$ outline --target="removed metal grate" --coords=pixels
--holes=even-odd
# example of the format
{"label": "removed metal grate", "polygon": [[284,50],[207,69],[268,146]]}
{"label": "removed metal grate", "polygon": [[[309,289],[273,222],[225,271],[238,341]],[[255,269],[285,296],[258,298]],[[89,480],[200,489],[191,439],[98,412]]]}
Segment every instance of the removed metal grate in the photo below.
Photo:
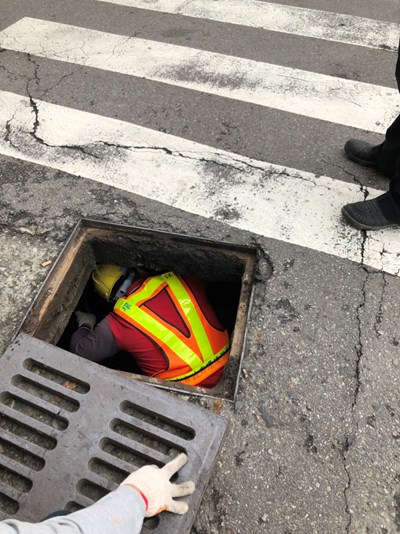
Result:
{"label": "removed metal grate", "polygon": [[60,255],[22,324],[21,331],[56,346],[66,329],[70,319],[81,298],[91,274],[98,262],[132,266],[143,266],[147,271],[164,272],[172,270],[177,274],[187,273],[195,276],[214,288],[213,294],[222,293],[222,286],[228,287],[222,300],[230,301],[229,315],[232,323],[230,359],[225,367],[223,378],[214,389],[186,386],[179,383],[147,377],[137,374],[130,373],[131,377],[162,388],[192,394],[219,397],[234,401],[238,388],[241,366],[246,344],[247,321],[251,307],[254,273],[258,256],[257,246],[244,246],[163,232],[84,219],[77,225],[63,251]]}
{"label": "removed metal grate", "polygon": [[190,530],[214,465],[226,428],[224,419],[204,409],[106,369],[99,372],[98,366],[75,355],[21,333],[1,357],[0,398],[0,519],[12,516],[35,522],[55,510],[66,509],[73,511],[89,505],[117,487],[127,474],[145,464],[151,463],[162,466],[181,451],[188,453],[189,460],[178,476],[178,482],[191,479],[196,483],[196,493],[187,499],[190,505],[188,514],[181,516],[166,513],[146,523],[143,531],[185,533]]}

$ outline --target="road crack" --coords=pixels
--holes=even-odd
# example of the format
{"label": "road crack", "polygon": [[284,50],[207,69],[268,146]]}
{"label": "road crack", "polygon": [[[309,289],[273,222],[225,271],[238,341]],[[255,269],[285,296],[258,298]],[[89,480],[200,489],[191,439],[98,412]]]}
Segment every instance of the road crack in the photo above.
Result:
{"label": "road crack", "polygon": [[388,284],[387,277],[385,272],[382,272],[382,278],[383,282],[382,286],[382,290],[377,313],[375,319],[374,328],[377,338],[381,337],[381,333],[379,329],[380,326],[382,322],[383,316],[383,306],[386,290],[386,288]]}
{"label": "road crack", "polygon": [[38,84],[40,81],[38,74],[39,64],[33,59],[31,54],[28,54],[28,59],[34,66],[34,77],[28,80],[27,84],[26,89],[32,110],[34,114],[34,122],[32,130],[29,134],[34,140],[40,144],[50,148],[59,148],[77,151],[96,159],[100,159],[99,156],[88,151],[82,146],[78,145],[54,145],[46,142],[38,133],[40,126],[39,111],[39,107],[36,101],[32,95],[30,87],[31,82],[34,81]]}
{"label": "road crack", "polygon": [[342,459],[343,465],[347,480],[345,486],[343,490],[343,494],[345,503],[345,512],[348,518],[348,520],[345,529],[345,533],[349,534],[352,522],[352,517],[348,499],[348,492],[350,491],[352,482],[349,468],[347,464],[347,453],[351,445],[351,441],[349,437],[345,436],[344,442],[340,448],[340,452]]}

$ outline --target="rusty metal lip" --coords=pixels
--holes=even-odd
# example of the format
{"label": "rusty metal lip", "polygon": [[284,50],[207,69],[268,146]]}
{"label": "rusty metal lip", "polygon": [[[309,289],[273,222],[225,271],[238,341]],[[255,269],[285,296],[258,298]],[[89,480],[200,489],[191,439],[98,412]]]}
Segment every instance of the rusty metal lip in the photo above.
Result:
{"label": "rusty metal lip", "polygon": [[247,310],[246,315],[245,327],[243,333],[243,342],[238,365],[237,379],[235,383],[235,387],[233,393],[232,399],[225,399],[232,402],[235,404],[239,388],[240,382],[240,376],[242,371],[242,367],[244,356],[245,351],[247,346],[248,328],[248,324],[254,298],[254,283],[250,289],[250,294],[249,294]]}
{"label": "rusty metal lip", "polygon": [[176,238],[180,240],[201,244],[213,246],[218,246],[222,248],[229,249],[234,248],[243,252],[257,252],[261,248],[256,244],[240,244],[232,243],[185,234],[152,229],[152,228],[111,222],[88,218],[82,218],[76,225],[68,241],[73,238],[74,233],[79,230],[80,227],[85,228],[91,228],[118,229],[135,230],[144,235],[147,233],[168,237]]}
{"label": "rusty metal lip", "polygon": [[[257,260],[260,253],[260,246],[254,243],[248,244],[239,244],[160,230],[155,230],[151,228],[118,223],[89,218],[81,218],[76,224],[48,272],[41,285],[36,292],[28,309],[20,323],[12,340],[13,342],[23,330],[24,324],[41,296],[56,270],[61,264],[64,257],[69,251],[75,241],[79,242],[80,236],[83,244],[88,232],[93,229],[101,229],[113,231],[133,232],[141,237],[153,236],[185,242],[194,245],[201,245],[249,255],[254,259],[251,274],[253,278],[247,296],[247,307],[244,325],[241,350],[238,356],[238,366],[236,378],[232,390],[232,394],[228,396],[224,384],[224,376],[218,385],[211,389],[168,382],[156,378],[130,373],[130,378],[157,388],[178,393],[214,399],[220,399],[235,404],[238,391],[243,360],[247,342],[248,322],[252,306],[254,294],[254,274]],[[115,372],[121,374],[118,370],[110,369]]]}

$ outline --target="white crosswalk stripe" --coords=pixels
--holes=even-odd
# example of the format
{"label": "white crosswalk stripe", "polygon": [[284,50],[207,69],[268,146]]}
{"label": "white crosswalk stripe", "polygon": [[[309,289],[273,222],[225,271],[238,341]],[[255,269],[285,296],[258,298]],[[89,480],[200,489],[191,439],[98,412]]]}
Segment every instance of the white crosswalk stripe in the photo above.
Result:
{"label": "white crosswalk stripe", "polygon": [[397,91],[393,89],[245,59],[147,40],[122,36],[51,22],[25,18],[0,33],[0,46],[20,52],[26,52],[51,59],[64,61],[140,77],[181,87],[256,104],[384,134],[387,125],[400,113]]}
{"label": "white crosswalk stripe", "polygon": [[[360,233],[342,222],[339,215],[342,204],[364,198],[358,185],[252,159],[121,121],[0,90],[0,125],[7,134],[0,141],[0,154],[61,170],[76,176],[98,181],[206,217],[228,221],[235,227],[365,264],[398,275],[400,271],[400,235],[395,231],[376,232],[365,240]],[[0,32],[0,46],[4,49],[136,77],[227,98],[379,133],[400,113],[398,92],[390,88],[222,54],[31,18],[24,18]],[[261,3],[272,18],[273,9],[283,24],[274,31],[299,33],[301,17],[307,16],[310,28],[304,35],[354,44],[354,39],[364,40],[368,47],[394,49],[398,25],[345,16],[346,24],[354,23],[358,28],[346,41],[344,29],[320,36],[321,27],[331,27],[334,19],[324,12],[290,9],[278,12],[286,6],[253,1],[247,3],[251,14],[247,19],[247,25],[254,26]],[[238,4],[232,0],[221,1],[218,12],[211,9],[218,3],[143,2],[127,0],[115,3],[216,20],[237,24],[234,14]],[[268,28],[266,18],[259,17],[259,28]],[[387,28],[385,40],[379,39],[379,28]],[[173,176],[175,180],[166,180],[165,176]],[[370,189],[372,196],[380,193]]]}
{"label": "white crosswalk stripe", "polygon": [[284,5],[255,0],[220,0],[216,1],[202,0],[138,0],[108,0],[109,3],[186,16],[205,19],[280,32],[373,48],[381,48],[391,50],[397,49],[400,24],[374,20],[362,17],[330,12]]}

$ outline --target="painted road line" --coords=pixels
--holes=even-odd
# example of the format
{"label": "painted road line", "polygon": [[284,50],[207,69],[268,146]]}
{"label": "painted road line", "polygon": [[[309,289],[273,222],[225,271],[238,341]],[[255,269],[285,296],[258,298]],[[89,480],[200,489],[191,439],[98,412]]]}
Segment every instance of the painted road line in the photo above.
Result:
{"label": "painted road line", "polygon": [[[343,204],[362,199],[363,195],[358,186],[329,178],[256,160],[121,121],[40,101],[32,106],[28,98],[6,92],[0,92],[0,128],[8,134],[0,140],[0,154],[49,167],[116,187],[197,215],[225,222],[235,227],[268,237],[360,262],[363,238],[361,233],[341,221],[340,209]],[[387,230],[374,233],[365,243],[364,260],[366,265],[394,274],[400,274],[400,232]],[[380,193],[371,189],[371,195]]]}
{"label": "painted road line", "polygon": [[94,30],[29,18],[25,18],[0,32],[0,47],[43,57],[144,78],[176,86],[255,104],[379,133],[384,133],[387,127],[400,113],[399,93],[394,89],[236,57],[179,46],[101,32]]}
{"label": "painted road line", "polygon": [[399,42],[400,28],[399,24],[343,14],[253,0],[220,0],[216,1],[200,0],[107,0],[108,3],[185,16],[204,19],[279,32],[366,47],[389,50],[396,50]]}

